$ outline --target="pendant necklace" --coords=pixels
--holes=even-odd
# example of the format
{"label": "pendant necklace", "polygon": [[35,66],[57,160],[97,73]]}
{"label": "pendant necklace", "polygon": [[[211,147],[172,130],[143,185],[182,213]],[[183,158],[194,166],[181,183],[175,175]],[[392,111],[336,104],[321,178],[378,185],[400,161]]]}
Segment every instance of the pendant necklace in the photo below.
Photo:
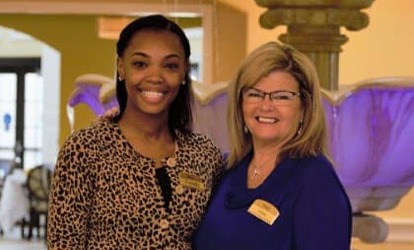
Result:
{"label": "pendant necklace", "polygon": [[251,178],[254,179],[260,175],[261,175],[261,174],[256,165],[255,164],[251,164],[253,165],[253,173]]}
{"label": "pendant necklace", "polygon": [[[253,172],[251,176],[251,179],[256,179],[257,177],[262,176],[262,172],[261,171],[257,166],[255,163],[251,162],[253,168]],[[272,160],[275,158],[271,157],[269,158],[264,161],[263,161],[261,165],[263,166],[268,163],[270,163],[268,162]]]}

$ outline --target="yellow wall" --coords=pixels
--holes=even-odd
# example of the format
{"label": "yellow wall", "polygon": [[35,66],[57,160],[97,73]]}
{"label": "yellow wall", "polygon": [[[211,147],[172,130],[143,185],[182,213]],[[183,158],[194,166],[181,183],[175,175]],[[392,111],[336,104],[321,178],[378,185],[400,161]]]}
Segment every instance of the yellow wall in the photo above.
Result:
{"label": "yellow wall", "polygon": [[366,10],[370,17],[370,23],[367,28],[358,32],[346,32],[349,38],[349,42],[343,47],[343,52],[340,59],[340,75],[341,83],[354,83],[363,79],[386,76],[414,76],[414,64],[412,59],[414,58],[414,51],[412,47],[414,43],[414,1],[410,0],[375,0],[370,8]]}
{"label": "yellow wall", "polygon": [[400,200],[400,202],[394,209],[387,211],[376,212],[375,214],[376,214],[381,217],[387,219],[407,219],[411,220],[411,223],[414,219],[414,189],[410,189],[412,190]]}
{"label": "yellow wall", "polygon": [[[339,84],[352,84],[365,79],[383,76],[414,76],[414,49],[412,49],[414,42],[414,0],[375,0],[370,8],[363,10],[370,16],[370,23],[368,27],[362,30],[355,32],[349,32],[343,28],[343,34],[347,35],[349,40],[343,47],[343,51],[340,55],[339,80]],[[277,39],[280,34],[285,32],[286,27],[277,27],[272,30],[266,30],[260,27],[259,22],[259,16],[267,9],[257,6],[254,0],[219,0],[247,13],[247,47],[249,52],[261,44],[265,42]]]}
{"label": "yellow wall", "polygon": [[[114,41],[98,39],[96,34],[97,28],[94,16],[80,15],[67,15],[63,16],[51,15],[26,15],[22,14],[12,15],[1,14],[0,17],[0,25],[18,30],[31,35],[36,38],[47,43],[61,53],[61,97],[60,117],[61,132],[60,141],[62,142],[69,134],[69,124],[66,115],[66,103],[70,95],[74,88],[74,80],[81,74],[98,72],[112,77],[115,63],[114,49],[115,43]],[[76,122],[77,128],[83,127],[92,120],[93,114],[85,105],[81,105],[77,108],[82,112],[76,112]]]}

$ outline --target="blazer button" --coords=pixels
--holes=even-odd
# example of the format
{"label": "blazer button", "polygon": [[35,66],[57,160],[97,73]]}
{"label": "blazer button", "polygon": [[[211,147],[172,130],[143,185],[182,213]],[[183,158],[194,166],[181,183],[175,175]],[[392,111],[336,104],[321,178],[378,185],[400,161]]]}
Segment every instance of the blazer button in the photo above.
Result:
{"label": "blazer button", "polygon": [[163,218],[160,222],[160,227],[163,229],[167,229],[169,227],[169,223],[168,220],[164,219]]}
{"label": "blazer button", "polygon": [[177,163],[176,159],[173,157],[169,157],[166,162],[167,166],[171,167],[175,167]]}

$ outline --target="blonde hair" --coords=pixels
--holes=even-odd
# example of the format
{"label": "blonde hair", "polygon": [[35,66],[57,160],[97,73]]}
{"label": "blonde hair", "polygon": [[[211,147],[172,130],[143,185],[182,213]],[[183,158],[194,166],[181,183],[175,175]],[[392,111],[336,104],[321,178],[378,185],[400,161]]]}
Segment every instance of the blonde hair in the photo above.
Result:
{"label": "blonde hair", "polygon": [[244,132],[244,123],[242,111],[242,93],[243,89],[253,86],[262,78],[277,70],[288,72],[298,81],[301,98],[301,102],[303,113],[303,123],[301,126],[301,132],[292,138],[282,146],[280,154],[296,158],[323,154],[329,159],[327,141],[327,133],[324,112],[321,101],[321,92],[319,80],[314,64],[307,56],[290,46],[280,44],[276,42],[269,42],[260,46],[250,53],[242,62],[235,76],[231,81],[229,85],[228,106],[228,128],[230,143],[230,147],[228,159],[228,167],[231,167],[242,160],[252,149],[252,139],[250,134]]}

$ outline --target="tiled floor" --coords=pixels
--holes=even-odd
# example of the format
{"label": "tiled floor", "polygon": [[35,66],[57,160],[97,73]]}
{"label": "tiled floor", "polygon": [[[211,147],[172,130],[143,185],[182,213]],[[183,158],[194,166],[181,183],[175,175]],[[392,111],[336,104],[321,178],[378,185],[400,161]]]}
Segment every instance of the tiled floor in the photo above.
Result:
{"label": "tiled floor", "polygon": [[[9,232],[5,235],[1,235],[0,238],[0,249],[3,250],[46,250],[47,248],[44,240],[43,239],[23,240],[22,241],[21,236],[20,227],[16,227],[10,232]],[[35,234],[36,236],[36,231]]]}
{"label": "tiled floor", "polygon": [[[20,239],[20,228],[15,228],[12,233],[5,236],[0,236],[0,249],[3,250],[45,250],[47,249],[44,241],[35,239],[30,241]],[[357,240],[353,240],[352,245],[352,250],[414,250],[414,243],[394,243],[370,244],[366,244],[362,243]]]}
{"label": "tiled floor", "polygon": [[45,244],[42,242],[32,242],[17,240],[6,240],[0,239],[0,249],[9,250],[45,250],[47,249]]}

